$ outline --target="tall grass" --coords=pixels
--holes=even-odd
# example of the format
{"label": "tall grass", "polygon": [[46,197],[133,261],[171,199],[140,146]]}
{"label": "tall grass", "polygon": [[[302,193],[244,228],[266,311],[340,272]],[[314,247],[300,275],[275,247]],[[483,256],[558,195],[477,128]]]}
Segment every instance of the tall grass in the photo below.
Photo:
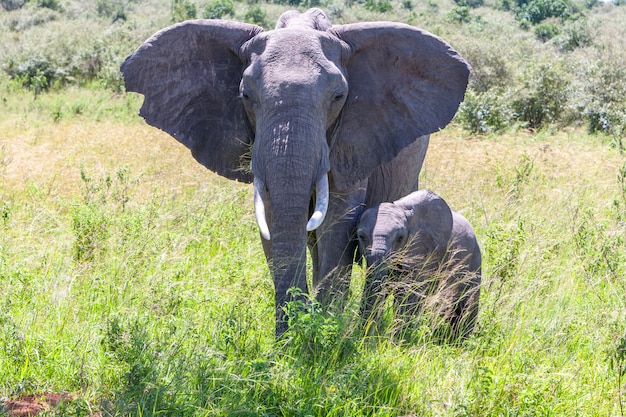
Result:
{"label": "tall grass", "polygon": [[[409,342],[387,335],[365,337],[359,323],[356,300],[345,312],[324,312],[314,304],[291,305],[292,332],[280,343],[273,339],[273,288],[252,214],[250,186],[222,180],[198,165],[182,147],[162,133],[121,116],[94,117],[97,105],[82,114],[68,113],[57,119],[44,109],[22,112],[24,103],[14,102],[15,110],[5,113],[0,122],[0,341],[0,397],[12,397],[27,393],[66,392],[74,399],[52,414],[65,415],[137,415],[398,416],[412,413],[427,416],[540,415],[621,415],[624,404],[625,273],[624,220],[626,213],[624,157],[600,138],[580,131],[523,133],[498,137],[470,137],[454,127],[433,137],[420,184],[437,192],[473,223],[484,253],[484,278],[477,330],[463,345],[440,344],[423,327],[422,336]],[[69,104],[83,100],[80,93],[57,96],[57,101]],[[362,269],[355,268],[355,285],[362,285]],[[127,99],[115,98],[124,115]],[[55,101],[54,94],[36,99]]]}

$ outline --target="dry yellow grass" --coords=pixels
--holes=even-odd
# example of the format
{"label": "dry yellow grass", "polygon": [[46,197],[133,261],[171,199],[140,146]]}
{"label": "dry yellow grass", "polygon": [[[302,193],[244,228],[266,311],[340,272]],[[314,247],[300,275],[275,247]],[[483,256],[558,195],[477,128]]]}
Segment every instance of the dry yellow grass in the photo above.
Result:
{"label": "dry yellow grass", "polygon": [[[68,196],[77,193],[81,165],[91,172],[110,173],[121,167],[128,167],[133,177],[141,176],[140,192],[149,192],[156,186],[176,193],[191,187],[246,187],[217,176],[196,162],[188,150],[165,133],[140,122],[130,125],[107,121],[63,121],[56,123],[39,123],[27,122],[22,119],[10,119],[0,122],[0,155],[4,161],[0,167],[0,176],[8,189],[22,189],[30,183],[44,189],[52,195]],[[542,196],[549,202],[561,195],[569,196],[584,189],[591,197],[613,195],[617,190],[617,173],[626,158],[607,145],[586,140],[584,134],[561,132],[554,135],[532,135],[525,132],[496,138],[464,137],[462,131],[450,128],[433,136],[422,174],[421,186],[442,194],[457,209],[463,211],[485,208],[485,189],[507,194],[516,175],[515,169],[526,159],[532,166],[532,171],[527,179],[528,188],[551,194]],[[607,201],[597,201],[598,206],[607,205]]]}
{"label": "dry yellow grass", "polygon": [[111,122],[70,121],[37,125],[28,125],[20,121],[11,120],[0,124],[0,149],[5,162],[0,173],[9,189],[22,189],[30,183],[47,190],[51,195],[69,196],[78,193],[81,165],[90,173],[109,174],[122,167],[129,168],[132,178],[141,176],[142,180],[138,186],[139,193],[148,193],[157,185],[174,193],[181,192],[190,187],[234,187],[243,186],[219,177],[196,162],[188,150],[165,133],[142,123],[128,125]]}

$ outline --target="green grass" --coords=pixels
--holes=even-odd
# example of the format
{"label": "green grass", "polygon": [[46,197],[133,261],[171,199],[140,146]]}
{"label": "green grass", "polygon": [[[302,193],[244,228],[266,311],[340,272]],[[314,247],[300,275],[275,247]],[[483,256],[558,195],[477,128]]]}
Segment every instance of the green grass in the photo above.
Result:
{"label": "green grass", "polygon": [[[475,102],[458,124],[494,123],[478,137],[455,125],[433,136],[420,183],[438,193],[474,224],[484,255],[481,307],[476,332],[462,345],[439,344],[425,325],[408,341],[385,333],[379,338],[364,336],[356,312],[363,271],[355,267],[353,296],[346,312],[322,312],[317,305],[293,306],[292,329],[286,341],[274,342],[273,287],[252,213],[252,188],[217,177],[196,163],[187,150],[165,134],[145,125],[136,115],[142,98],[123,94],[118,68],[122,60],[154,31],[171,23],[171,4],[162,0],[67,2],[59,12],[39,7],[32,1],[19,11],[0,11],[0,355],[0,401],[31,393],[64,392],[73,399],[48,415],[299,416],[625,416],[626,398],[626,158],[620,152],[623,122],[605,136],[587,134],[583,109],[596,117],[622,114],[624,6],[600,5],[585,12],[594,43],[571,51],[560,50],[557,38],[543,44],[535,39],[534,30],[521,30],[512,13],[493,9],[494,4],[470,10],[469,21],[462,24],[449,21],[454,2],[391,2],[393,11],[381,14],[354,2],[328,1],[321,5],[335,23],[385,19],[410,23],[443,36],[475,67],[470,85]],[[558,122],[531,132],[510,121],[510,102],[542,91],[535,80],[546,68],[556,71],[555,86],[565,79],[568,96]],[[59,75],[26,89],[6,75],[23,63],[33,65],[44,62]],[[262,3],[268,29],[288,6]],[[243,20],[252,5],[235,1],[235,20]],[[127,19],[112,22],[118,11],[125,11]],[[196,1],[199,12],[207,2]]]}
{"label": "green grass", "polygon": [[[67,392],[73,397],[52,415],[89,415],[99,409],[104,415],[397,416],[413,413],[422,416],[615,416],[623,414],[626,325],[624,293],[626,199],[624,157],[603,138],[578,132],[522,131],[495,137],[470,137],[455,126],[433,137],[423,172],[422,185],[442,195],[474,224],[484,253],[484,279],[477,332],[463,345],[438,344],[426,326],[409,342],[386,335],[376,338],[362,336],[354,304],[343,314],[324,313],[314,306],[294,315],[296,325],[286,341],[273,341],[273,289],[253,218],[251,187],[219,178],[198,165],[178,143],[129,115],[136,98],[112,95],[109,103],[101,93],[78,89],[23,99],[11,92],[0,123],[0,398],[10,398],[28,393]],[[69,108],[84,101],[84,113],[66,112],[58,119],[48,110],[55,101]],[[355,268],[355,294],[362,281],[362,270]],[[114,109],[99,118],[101,106]]]}

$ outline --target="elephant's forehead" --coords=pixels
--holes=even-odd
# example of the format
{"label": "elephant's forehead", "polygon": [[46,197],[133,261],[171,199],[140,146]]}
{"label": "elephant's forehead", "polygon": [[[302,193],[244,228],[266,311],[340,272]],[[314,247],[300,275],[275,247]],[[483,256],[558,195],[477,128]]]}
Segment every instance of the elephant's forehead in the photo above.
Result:
{"label": "elephant's forehead", "polygon": [[362,224],[367,224],[371,226],[371,231],[374,235],[379,234],[386,234],[393,230],[404,228],[406,225],[406,218],[402,209],[391,203],[383,203],[375,208],[366,210],[363,214],[361,220]]}
{"label": "elephant's forehead", "polygon": [[265,67],[278,66],[286,66],[301,69],[305,67],[314,67],[320,70],[332,71],[335,65],[332,60],[339,60],[341,49],[339,44],[333,41],[326,33],[310,29],[292,28],[281,28],[260,34],[251,45],[252,59],[261,62]]}
{"label": "elephant's forehead", "polygon": [[393,226],[404,227],[406,220],[403,210],[391,203],[384,203],[380,205],[377,215],[377,224],[387,224]]}

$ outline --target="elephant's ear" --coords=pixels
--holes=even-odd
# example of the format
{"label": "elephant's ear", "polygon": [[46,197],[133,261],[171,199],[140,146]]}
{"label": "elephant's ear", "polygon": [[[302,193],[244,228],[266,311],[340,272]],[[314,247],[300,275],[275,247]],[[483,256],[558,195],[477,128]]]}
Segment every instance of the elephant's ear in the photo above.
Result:
{"label": "elephant's ear", "polygon": [[329,31],[349,45],[346,65],[349,93],[341,118],[331,159],[334,179],[338,187],[342,188],[366,177],[376,165],[392,160],[400,151],[418,137],[438,131],[449,123],[463,100],[469,77],[470,67],[458,53],[443,40],[427,32],[405,24],[386,22],[370,22],[333,26]]}
{"label": "elephant's ear", "polygon": [[402,207],[405,211],[407,217],[409,230],[409,236],[414,236],[419,233],[421,242],[423,242],[429,251],[445,251],[451,238],[453,227],[453,214],[449,206],[444,199],[432,192],[427,190],[421,190],[412,193],[394,202],[395,205]]}
{"label": "elephant's ear", "polygon": [[173,25],[158,32],[142,44],[121,66],[127,91],[139,92],[146,97],[139,113],[148,123],[165,131],[190,149],[195,159],[208,168],[227,178],[251,182],[251,175],[243,164],[243,157],[250,154],[251,132],[239,94],[239,86],[244,64],[238,55],[241,45],[264,29],[255,25],[217,20],[195,20]]}

